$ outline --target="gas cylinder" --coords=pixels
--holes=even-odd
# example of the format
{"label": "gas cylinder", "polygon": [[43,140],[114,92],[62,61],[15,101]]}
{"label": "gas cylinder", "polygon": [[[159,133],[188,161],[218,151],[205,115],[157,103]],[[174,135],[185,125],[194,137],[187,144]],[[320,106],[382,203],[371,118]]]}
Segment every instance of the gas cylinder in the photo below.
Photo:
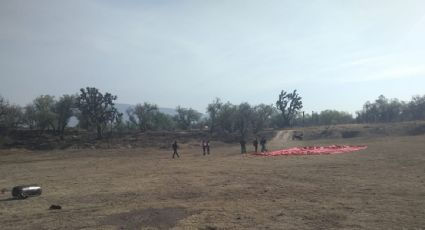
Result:
{"label": "gas cylinder", "polygon": [[40,196],[42,192],[42,190],[40,186],[36,185],[19,185],[21,186],[17,186],[13,187],[12,191],[12,195],[14,198],[21,199],[25,199],[29,197]]}

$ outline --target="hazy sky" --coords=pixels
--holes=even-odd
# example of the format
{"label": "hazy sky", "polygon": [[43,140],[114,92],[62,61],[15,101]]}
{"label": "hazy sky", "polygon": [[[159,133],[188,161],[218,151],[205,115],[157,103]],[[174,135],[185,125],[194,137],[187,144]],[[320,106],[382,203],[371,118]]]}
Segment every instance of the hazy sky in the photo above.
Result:
{"label": "hazy sky", "polygon": [[297,89],[303,98],[305,111],[334,109],[352,112],[360,109],[366,100],[375,100],[381,93],[390,98],[410,100],[411,96],[425,93],[425,0],[338,0],[246,1],[219,0],[203,1],[74,0],[70,1],[48,0],[0,0],[0,94],[11,102],[24,105],[40,94],[61,95],[75,93],[82,87],[93,86],[118,96],[118,102],[133,104],[145,101],[172,108],[176,106],[191,107],[204,112],[207,104],[217,97],[235,104],[246,101],[252,104],[264,103],[271,104],[275,102],[280,91]]}

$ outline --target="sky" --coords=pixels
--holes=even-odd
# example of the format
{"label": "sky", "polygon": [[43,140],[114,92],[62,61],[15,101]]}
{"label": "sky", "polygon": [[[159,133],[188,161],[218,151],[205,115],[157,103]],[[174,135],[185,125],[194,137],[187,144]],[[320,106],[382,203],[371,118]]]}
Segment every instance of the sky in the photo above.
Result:
{"label": "sky", "polygon": [[362,108],[366,101],[373,101],[382,94],[389,98],[410,100],[412,96],[425,94],[425,0],[291,0],[266,1],[234,0],[187,1],[139,0],[36,0],[0,0],[0,94],[12,103],[23,105],[30,103],[36,96],[48,94],[58,97],[64,94],[74,94],[87,85],[118,96],[118,103],[134,104],[148,102],[171,108],[178,106],[189,107],[205,113],[206,106],[217,97],[235,104],[243,102],[274,104],[281,90],[290,91],[297,89],[303,100],[304,112],[332,109],[354,113]]}

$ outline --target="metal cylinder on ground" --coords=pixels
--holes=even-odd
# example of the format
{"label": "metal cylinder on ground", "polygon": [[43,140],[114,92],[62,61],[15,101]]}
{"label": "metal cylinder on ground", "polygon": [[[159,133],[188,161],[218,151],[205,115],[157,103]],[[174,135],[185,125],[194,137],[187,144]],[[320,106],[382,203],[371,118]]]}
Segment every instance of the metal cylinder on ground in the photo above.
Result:
{"label": "metal cylinder on ground", "polygon": [[17,186],[13,187],[12,191],[12,195],[14,198],[21,199],[25,199],[29,197],[40,196],[42,192],[42,190],[40,186],[36,185],[19,185],[21,186]]}

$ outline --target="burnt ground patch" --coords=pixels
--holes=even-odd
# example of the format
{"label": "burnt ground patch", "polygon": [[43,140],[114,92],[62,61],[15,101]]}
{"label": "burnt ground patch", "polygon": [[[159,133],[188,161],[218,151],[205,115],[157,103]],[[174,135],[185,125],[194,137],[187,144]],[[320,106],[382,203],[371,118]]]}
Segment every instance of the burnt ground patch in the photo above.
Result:
{"label": "burnt ground patch", "polygon": [[174,227],[178,221],[192,215],[192,213],[181,207],[169,207],[165,208],[149,208],[145,209],[133,210],[129,212],[120,213],[111,215],[107,217],[103,220],[103,224],[116,226],[120,229],[139,229],[143,227],[152,227],[160,229],[168,229]]}

